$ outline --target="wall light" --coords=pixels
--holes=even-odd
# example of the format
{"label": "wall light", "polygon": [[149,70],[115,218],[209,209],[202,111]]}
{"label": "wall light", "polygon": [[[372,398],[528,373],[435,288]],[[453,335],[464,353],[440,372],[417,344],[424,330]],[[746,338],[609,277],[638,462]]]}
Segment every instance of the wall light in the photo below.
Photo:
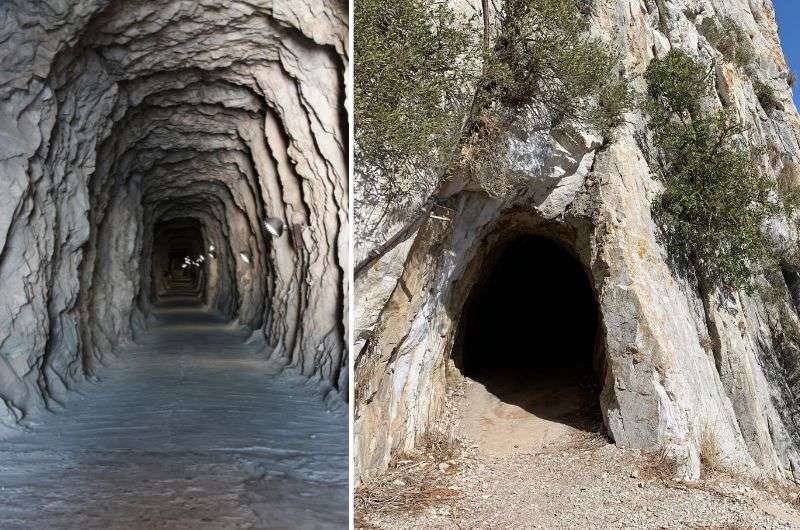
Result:
{"label": "wall light", "polygon": [[272,235],[272,236],[277,238],[281,236],[285,228],[285,224],[280,218],[274,217],[270,217],[263,221],[263,225],[266,231]]}
{"label": "wall light", "polygon": [[202,264],[201,263],[205,261],[204,255],[199,255],[198,258],[193,260],[188,256],[185,257],[181,268],[185,269],[185,268],[189,266],[198,267]]}

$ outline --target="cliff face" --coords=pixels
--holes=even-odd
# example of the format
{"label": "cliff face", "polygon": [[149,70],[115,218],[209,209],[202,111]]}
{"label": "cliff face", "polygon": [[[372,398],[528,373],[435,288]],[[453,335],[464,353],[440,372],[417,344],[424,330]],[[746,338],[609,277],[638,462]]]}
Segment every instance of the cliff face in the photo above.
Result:
{"label": "cliff face", "polygon": [[[797,301],[797,269],[788,262],[779,270],[766,270],[755,293],[713,291],[704,302],[693,274],[667,254],[650,205],[662,188],[649,169],[645,115],[633,110],[608,144],[590,133],[560,134],[527,130],[508,131],[509,165],[527,180],[524,194],[498,201],[478,192],[455,187],[438,215],[451,221],[429,218],[417,232],[356,280],[356,348],[355,457],[359,479],[383,470],[392,454],[412,448],[443,411],[450,357],[465,301],[500,243],[520,234],[541,234],[558,240],[581,260],[590,278],[601,314],[596,365],[602,388],[600,403],[606,427],[613,440],[622,446],[664,451],[676,459],[683,477],[699,476],[701,445],[711,440],[722,465],[747,473],[774,476],[797,475],[800,440],[798,417],[800,338]],[[791,97],[790,76],[778,39],[774,10],[770,0],[598,0],[591,3],[591,30],[621,56],[621,69],[639,95],[647,90],[642,76],[650,61],[676,47],[715,69],[713,106],[731,108],[746,126],[746,143],[767,146],[761,169],[777,181],[797,182],[800,157],[800,121]],[[726,61],[703,35],[704,21],[730,18],[746,33],[757,53],[750,74]],[[397,228],[358,217],[356,227],[357,259]],[[776,244],[797,243],[796,223],[777,219],[768,229]],[[760,81],[774,89],[776,104],[766,111],[758,101],[753,81]],[[356,209],[382,210],[356,181]]]}
{"label": "cliff face", "polygon": [[[191,1],[136,2],[107,0],[38,1],[12,0],[0,6],[0,33],[4,44],[0,59],[0,171],[4,187],[0,210],[0,422],[14,423],[87,375],[120,344],[130,340],[146,322],[160,289],[154,264],[163,264],[175,239],[184,240],[181,248],[201,253],[216,249],[205,265],[203,302],[239,323],[252,326],[277,361],[324,382],[342,396],[347,394],[346,316],[347,218],[347,117],[344,110],[348,14],[343,2]],[[282,219],[288,228],[282,238],[270,239],[261,223],[270,216]]]}

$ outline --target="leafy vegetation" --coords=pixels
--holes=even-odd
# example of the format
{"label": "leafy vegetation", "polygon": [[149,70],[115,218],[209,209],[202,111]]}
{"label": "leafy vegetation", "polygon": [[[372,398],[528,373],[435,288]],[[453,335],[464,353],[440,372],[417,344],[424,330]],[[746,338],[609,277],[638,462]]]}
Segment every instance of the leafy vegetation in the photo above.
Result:
{"label": "leafy vegetation", "polygon": [[773,88],[762,81],[755,79],[753,83],[755,94],[760,104],[764,110],[769,111],[777,107],[778,103],[777,96]]}
{"label": "leafy vegetation", "polygon": [[[579,9],[587,7],[584,0],[506,0],[500,13],[496,34],[488,48],[469,21],[460,20],[446,4],[436,4],[419,0],[358,0],[355,4],[355,58],[358,74],[355,80],[356,162],[358,171],[374,172],[379,185],[387,184],[396,194],[414,187],[407,182],[421,177],[420,168],[436,167],[444,177],[457,171],[491,195],[507,196],[518,183],[505,166],[507,127],[526,109],[535,109],[546,118],[548,128],[576,119],[589,121],[606,132],[621,123],[621,115],[631,102],[625,82],[613,81],[612,71],[615,61],[599,41],[586,37],[586,22]],[[472,92],[465,97],[465,86]]]}
{"label": "leafy vegetation", "polygon": [[634,100],[633,95],[626,81],[613,81],[607,83],[601,87],[598,97],[598,105],[592,112],[589,118],[589,122],[595,125],[602,132],[607,136],[616,128],[624,123],[624,119],[623,114],[634,106]]}
{"label": "leafy vegetation", "polygon": [[602,44],[597,40],[585,37],[586,21],[581,15],[574,0],[507,0],[500,18],[499,33],[492,51],[487,58],[487,73],[482,88],[488,99],[487,104],[498,103],[504,107],[514,109],[534,105],[544,106],[548,109],[553,125],[565,120],[585,117],[585,99],[597,95],[606,86],[615,62]]}
{"label": "leafy vegetation", "polygon": [[756,59],[755,50],[748,36],[740,26],[730,17],[724,17],[718,22],[714,19],[706,19],[700,29],[710,44],[720,51],[726,61],[733,63],[743,69],[748,70]]}
{"label": "leafy vegetation", "polygon": [[476,103],[467,122],[458,169],[466,172],[468,180],[476,183],[488,194],[500,197],[507,196],[524,181],[506,168],[507,140],[502,131],[509,130],[515,120],[531,109],[546,122],[533,125],[542,129],[558,127],[575,119],[591,123],[605,135],[622,123],[622,115],[631,105],[632,98],[626,82],[614,80],[613,69],[615,61],[600,41],[586,37],[586,21],[580,9],[586,9],[586,3],[573,0],[507,0],[499,17],[498,34],[492,48],[485,53],[483,75],[478,87]]}
{"label": "leafy vegetation", "polygon": [[662,153],[659,172],[666,190],[654,203],[654,214],[664,227],[670,248],[687,256],[694,261],[703,280],[736,288],[751,289],[753,268],[773,262],[775,256],[762,228],[767,220],[781,211],[781,206],[774,196],[774,187],[770,179],[761,172],[753,158],[759,153],[749,151],[736,142],[744,130],[732,114],[723,110],[711,113],[701,113],[700,101],[710,85],[710,74],[685,53],[673,50],[665,58],[652,60],[645,74],[651,97],[648,110],[655,143]]}
{"label": "leafy vegetation", "polygon": [[405,193],[413,189],[414,168],[423,164],[444,165],[458,141],[458,133],[469,99],[464,89],[475,82],[480,56],[472,58],[476,50],[471,27],[443,3],[432,3],[421,0],[357,0],[354,15],[358,22],[354,42],[357,75],[354,86],[356,161],[358,170],[374,172],[390,196]]}

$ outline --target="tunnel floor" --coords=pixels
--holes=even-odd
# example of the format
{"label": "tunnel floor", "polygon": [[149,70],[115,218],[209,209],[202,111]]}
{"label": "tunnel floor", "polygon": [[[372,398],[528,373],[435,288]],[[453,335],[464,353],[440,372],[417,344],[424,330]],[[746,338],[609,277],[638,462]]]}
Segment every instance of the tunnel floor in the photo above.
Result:
{"label": "tunnel floor", "polygon": [[592,364],[598,328],[598,309],[589,279],[579,261],[562,245],[548,238],[524,235],[511,240],[494,251],[495,259],[484,268],[482,276],[472,289],[464,308],[457,341],[460,358],[458,362],[465,376],[464,401],[462,405],[461,430],[466,437],[476,442],[483,453],[498,456],[535,451],[570,439],[572,434],[601,431],[602,417],[598,403],[599,390]]}
{"label": "tunnel floor", "polygon": [[31,430],[0,441],[0,528],[128,528],[346,528],[348,513],[347,423],[340,413],[326,411],[317,392],[287,376],[275,375],[245,342],[249,331],[233,326],[177,297],[156,311],[158,324],[135,344],[121,350],[96,385],[85,385],[67,400],[65,408],[38,421]]}
{"label": "tunnel floor", "polygon": [[574,439],[582,438],[581,433],[592,432],[601,432],[603,424],[601,414],[597,405],[597,389],[592,376],[570,369],[526,370],[514,369],[500,370],[474,378],[465,378],[463,397],[459,407],[461,411],[459,429],[464,436],[476,443],[481,452],[488,456],[497,457],[531,453],[568,444]]}

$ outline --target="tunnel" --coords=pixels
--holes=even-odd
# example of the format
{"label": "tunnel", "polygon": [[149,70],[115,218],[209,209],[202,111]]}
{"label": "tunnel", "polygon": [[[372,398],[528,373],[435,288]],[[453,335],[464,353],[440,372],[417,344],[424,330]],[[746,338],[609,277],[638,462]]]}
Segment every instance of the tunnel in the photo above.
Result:
{"label": "tunnel", "polygon": [[[11,0],[0,5],[1,34],[4,50],[0,90],[0,169],[5,185],[0,210],[0,447],[3,437],[33,429],[31,444],[43,436],[68,454],[83,454],[78,448],[135,451],[143,432],[161,432],[150,448],[155,451],[208,451],[289,444],[300,454],[346,452],[347,347],[348,129],[345,83],[348,61],[348,5],[340,0],[271,2],[226,0],[185,1],[67,0],[59,2]],[[83,492],[87,503],[97,491],[80,482],[59,487]],[[263,477],[259,462],[273,462],[264,454],[242,473]],[[101,439],[87,443],[80,434],[97,428]],[[209,518],[223,517],[224,510],[211,504]],[[93,424],[112,416],[120,425]],[[259,524],[233,520],[216,526]],[[288,386],[276,381],[278,375],[297,382]],[[0,460],[0,475],[14,476]],[[166,474],[168,462],[151,468]]]}
{"label": "tunnel", "polygon": [[189,303],[204,306],[207,300],[208,274],[206,269],[215,268],[216,250],[213,244],[208,244],[208,264],[206,264],[206,247],[200,224],[196,219],[188,218],[181,218],[154,225],[151,272],[152,276],[149,303],[152,305],[178,299],[184,299]]}
{"label": "tunnel", "polygon": [[[599,335],[600,313],[589,276],[580,261],[566,246],[549,237],[524,234],[511,237],[489,250],[465,302],[454,345],[454,360],[464,376],[477,384],[491,399],[524,411],[518,418],[533,417],[570,426],[585,431],[599,431],[602,426],[599,404],[598,374],[602,368],[601,341]],[[485,399],[485,394],[477,393],[475,400]],[[479,406],[468,401],[466,407]],[[484,417],[481,422],[492,421]]]}

